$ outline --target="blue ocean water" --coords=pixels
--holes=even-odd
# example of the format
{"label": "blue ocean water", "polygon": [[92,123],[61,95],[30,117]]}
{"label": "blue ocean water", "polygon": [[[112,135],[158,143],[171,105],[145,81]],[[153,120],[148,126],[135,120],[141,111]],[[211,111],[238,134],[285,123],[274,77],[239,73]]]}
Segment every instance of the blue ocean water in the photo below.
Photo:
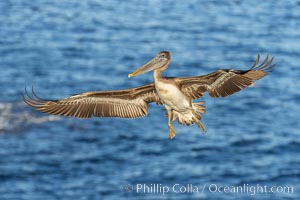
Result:
{"label": "blue ocean water", "polygon": [[[251,199],[255,197],[262,199],[299,199],[300,195],[300,127],[299,84],[300,42],[300,1],[239,1],[211,1],[197,0],[183,1],[93,0],[80,1],[52,0],[27,1],[22,0],[1,0],[0,5],[0,157],[0,199],[176,199],[229,199],[236,198]],[[152,73],[129,79],[126,75],[143,64],[161,50],[172,51],[172,62],[165,76],[189,76],[205,74],[221,68],[248,69],[259,52],[265,57],[268,53],[275,56],[276,68],[270,75],[257,82],[256,86],[224,99],[212,99],[206,96],[202,99],[206,102],[207,112],[202,118],[208,132],[204,136],[196,126],[189,127],[176,125],[177,137],[171,142],[168,138],[167,120],[163,107],[151,105],[148,117],[133,120],[123,119],[95,118],[87,120],[51,116],[33,111],[21,101],[21,93],[26,86],[34,85],[38,95],[51,99],[64,98],[76,93],[99,90],[123,89],[153,82]],[[293,192],[247,192],[241,193],[212,191],[214,186],[254,186],[259,185],[282,189],[286,186],[293,186]],[[167,193],[136,190],[139,184],[164,186],[171,189]],[[188,188],[188,184],[199,187],[199,191],[171,191],[175,184]]]}

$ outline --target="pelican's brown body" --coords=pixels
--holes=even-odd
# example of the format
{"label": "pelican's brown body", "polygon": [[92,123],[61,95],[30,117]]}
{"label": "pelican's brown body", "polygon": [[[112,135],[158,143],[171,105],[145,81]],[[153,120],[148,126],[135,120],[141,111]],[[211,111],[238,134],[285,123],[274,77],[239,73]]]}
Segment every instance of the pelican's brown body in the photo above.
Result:
{"label": "pelican's brown body", "polygon": [[273,69],[274,65],[272,65],[273,57],[269,60],[269,56],[258,66],[260,55],[258,55],[256,60],[251,69],[247,70],[219,70],[206,75],[183,78],[170,78],[162,76],[162,72],[168,68],[171,60],[171,53],[167,51],[162,51],[150,61],[134,72],[127,76],[130,77],[145,73],[154,70],[154,82],[150,84],[139,87],[123,90],[92,92],[83,93],[59,100],[45,100],[40,98],[35,95],[34,91],[32,91],[35,98],[29,96],[25,89],[26,97],[23,94],[23,100],[29,105],[42,112],[52,114],[82,118],[99,117],[110,117],[133,118],[141,117],[148,114],[148,104],[152,102],[164,105],[167,111],[169,134],[169,138],[174,138],[176,134],[175,130],[171,122],[177,120],[181,124],[190,125],[196,123],[201,130],[205,133],[205,129],[201,121],[201,117],[200,113],[205,113],[204,102],[193,102],[193,100],[202,97],[206,91],[212,98],[225,97],[253,84],[255,80],[260,79]]}

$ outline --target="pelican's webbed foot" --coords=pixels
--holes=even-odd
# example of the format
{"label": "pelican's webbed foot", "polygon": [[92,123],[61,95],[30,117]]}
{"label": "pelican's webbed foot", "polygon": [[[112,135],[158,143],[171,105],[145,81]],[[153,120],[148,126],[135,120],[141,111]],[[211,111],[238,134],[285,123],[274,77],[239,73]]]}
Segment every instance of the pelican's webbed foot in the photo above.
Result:
{"label": "pelican's webbed foot", "polygon": [[169,131],[169,137],[170,139],[174,139],[175,135],[176,137],[176,132],[173,125],[169,124],[171,125],[168,125]]}

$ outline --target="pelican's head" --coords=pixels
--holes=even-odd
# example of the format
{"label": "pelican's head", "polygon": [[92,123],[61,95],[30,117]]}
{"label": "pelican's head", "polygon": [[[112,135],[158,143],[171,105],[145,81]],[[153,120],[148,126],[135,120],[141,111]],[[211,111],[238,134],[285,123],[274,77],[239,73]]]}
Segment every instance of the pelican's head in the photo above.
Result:
{"label": "pelican's head", "polygon": [[154,58],[144,65],[132,73],[128,75],[128,78],[142,74],[147,72],[161,68],[167,67],[170,62],[171,57],[171,53],[168,51],[163,51],[159,53],[154,57]]}

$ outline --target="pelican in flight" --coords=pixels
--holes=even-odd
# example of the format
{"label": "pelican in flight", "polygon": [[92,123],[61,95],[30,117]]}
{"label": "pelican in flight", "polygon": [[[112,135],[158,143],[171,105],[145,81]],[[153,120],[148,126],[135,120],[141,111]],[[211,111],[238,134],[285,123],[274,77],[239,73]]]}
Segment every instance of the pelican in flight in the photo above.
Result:
{"label": "pelican in flight", "polygon": [[274,57],[269,59],[269,53],[260,65],[258,65],[260,57],[259,53],[252,67],[248,70],[221,69],[206,75],[180,78],[163,77],[162,72],[168,68],[171,60],[171,53],[167,51],[162,51],[151,60],[140,68],[128,75],[129,78],[135,76],[154,70],[154,82],[149,84],[138,87],[123,90],[101,91],[95,91],[83,93],[59,100],[48,100],[39,98],[32,89],[32,95],[28,94],[25,87],[25,96],[23,93],[23,98],[24,102],[41,112],[57,115],[70,116],[79,118],[104,117],[135,118],[146,116],[148,113],[148,104],[154,102],[157,104],[164,105],[167,111],[169,135],[170,140],[174,138],[176,134],[172,121],[178,120],[179,124],[184,125],[191,125],[196,123],[203,133],[207,131],[201,121],[201,114],[205,114],[205,109],[204,102],[193,102],[193,100],[200,98],[207,92],[212,98],[225,97],[233,94],[245,88],[254,84],[254,81],[263,77],[274,68],[275,64],[272,64]]}

